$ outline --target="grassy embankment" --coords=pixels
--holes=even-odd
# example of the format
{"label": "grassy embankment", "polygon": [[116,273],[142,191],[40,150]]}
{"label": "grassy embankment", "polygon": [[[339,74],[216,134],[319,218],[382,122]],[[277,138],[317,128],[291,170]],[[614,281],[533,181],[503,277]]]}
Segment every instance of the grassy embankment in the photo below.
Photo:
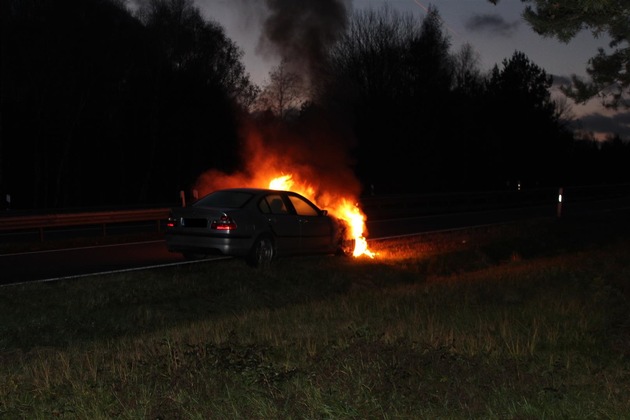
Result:
{"label": "grassy embankment", "polygon": [[257,271],[236,260],[65,281],[0,288],[0,418],[161,418],[165,419],[282,418],[616,418],[629,418],[630,408],[630,240],[627,223],[620,225],[604,218],[586,223],[551,221],[446,233],[371,243],[379,255],[375,260],[320,257],[285,259],[266,272]]}

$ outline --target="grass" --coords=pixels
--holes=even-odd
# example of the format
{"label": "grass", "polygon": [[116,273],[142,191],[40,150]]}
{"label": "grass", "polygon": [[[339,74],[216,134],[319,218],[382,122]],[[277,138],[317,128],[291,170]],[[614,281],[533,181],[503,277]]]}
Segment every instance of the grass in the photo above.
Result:
{"label": "grass", "polygon": [[605,218],[583,221],[542,221],[373,242],[370,247],[379,254],[375,260],[331,257],[308,257],[279,260],[270,270],[260,271],[234,260],[40,284],[29,284],[0,288],[0,403],[0,418],[89,418],[208,419],[212,418],[357,419],[450,419],[629,418],[630,408],[630,279],[628,221]]}

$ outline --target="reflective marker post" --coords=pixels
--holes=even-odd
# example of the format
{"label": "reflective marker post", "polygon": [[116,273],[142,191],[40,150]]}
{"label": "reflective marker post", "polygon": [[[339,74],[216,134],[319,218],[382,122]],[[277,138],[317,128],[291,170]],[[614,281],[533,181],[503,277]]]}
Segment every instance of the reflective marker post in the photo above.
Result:
{"label": "reflective marker post", "polygon": [[561,217],[562,209],[562,208],[563,188],[561,186],[559,189],[558,199],[557,210],[557,217],[559,218]]}

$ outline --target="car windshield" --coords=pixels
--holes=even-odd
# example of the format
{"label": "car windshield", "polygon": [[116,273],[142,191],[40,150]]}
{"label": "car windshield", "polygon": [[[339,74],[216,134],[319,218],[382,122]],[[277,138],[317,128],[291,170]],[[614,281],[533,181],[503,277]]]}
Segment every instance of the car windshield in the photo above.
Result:
{"label": "car windshield", "polygon": [[250,193],[238,191],[217,191],[203,197],[193,204],[195,206],[206,207],[229,208],[242,208],[253,195]]}

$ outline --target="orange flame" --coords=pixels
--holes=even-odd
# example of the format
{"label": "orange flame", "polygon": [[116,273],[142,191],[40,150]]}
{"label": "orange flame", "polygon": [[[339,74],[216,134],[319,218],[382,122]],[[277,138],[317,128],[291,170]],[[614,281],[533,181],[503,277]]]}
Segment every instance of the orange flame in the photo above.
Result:
{"label": "orange flame", "polygon": [[[330,214],[344,221],[349,226],[349,239],[354,239],[355,245],[353,252],[353,257],[359,257],[363,255],[374,258],[376,254],[368,249],[367,241],[364,236],[365,226],[365,216],[356,204],[352,204],[346,197],[329,197],[323,196],[325,207]],[[296,192],[306,197],[320,207],[315,201],[315,189],[311,186],[305,183],[297,183],[293,180],[293,176],[289,174],[285,174],[274,178],[269,183],[269,188],[279,190],[288,190]]]}
{"label": "orange flame", "polygon": [[365,255],[373,259],[376,255],[367,248],[365,215],[355,203],[361,188],[360,184],[351,169],[351,160],[344,149],[350,145],[343,131],[337,131],[335,124],[323,123],[317,119],[305,121],[310,130],[275,123],[265,120],[249,120],[241,127],[244,143],[241,151],[244,165],[238,172],[225,173],[213,168],[199,175],[193,187],[199,197],[220,188],[248,187],[267,188],[294,191],[303,195],[346,225],[346,240],[354,242],[354,257]]}

